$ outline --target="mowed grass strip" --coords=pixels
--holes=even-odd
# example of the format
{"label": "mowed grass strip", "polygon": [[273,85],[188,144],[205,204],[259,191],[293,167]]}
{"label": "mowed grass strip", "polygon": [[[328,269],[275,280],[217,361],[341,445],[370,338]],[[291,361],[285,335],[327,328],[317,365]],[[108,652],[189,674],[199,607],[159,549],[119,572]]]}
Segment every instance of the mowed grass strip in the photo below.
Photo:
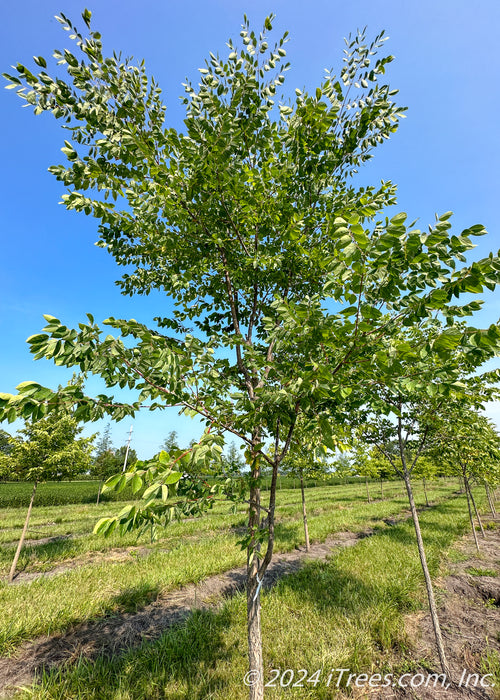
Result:
{"label": "mowed grass strip", "polygon": [[[199,519],[172,524],[169,536],[152,547],[148,555],[139,557],[137,552],[131,551],[127,561],[107,560],[77,567],[54,576],[12,586],[0,583],[0,654],[11,654],[22,642],[44,634],[48,635],[63,631],[76,624],[119,612],[137,609],[167,591],[244,564],[246,554],[236,545],[240,535],[236,528],[244,523],[241,514],[229,515],[218,512]],[[386,528],[383,519],[397,516],[407,506],[404,499],[367,502],[361,500],[350,507],[342,506],[343,487],[335,487],[329,501],[324,493],[314,494],[322,503],[320,513],[309,518],[311,540],[322,541],[330,534],[343,530],[360,531],[373,527]],[[284,519],[278,516],[276,552],[290,551],[303,543],[302,518]],[[89,534],[86,539],[64,541],[43,546],[47,549],[51,546],[54,557],[68,556],[68,549],[80,543],[82,552],[87,540],[89,551],[99,545],[109,547],[120,543],[123,548],[128,539],[116,537],[108,541]],[[227,526],[230,522],[237,525],[234,531]],[[283,492],[287,499],[293,494]]]}
{"label": "mowed grass strip", "polygon": [[[218,504],[216,508],[204,517],[173,523],[162,532],[158,542],[152,545],[147,534],[138,538],[136,533],[122,537],[118,533],[107,539],[92,535],[92,528],[102,511],[94,507],[77,507],[73,515],[55,518],[65,522],[58,524],[47,520],[55,514],[38,514],[38,521],[28,533],[28,542],[21,554],[18,570],[25,572],[41,572],[49,570],[58,564],[80,558],[80,564],[85,563],[85,554],[105,554],[113,550],[117,552],[145,546],[149,549],[176,548],[188,539],[195,540],[218,533],[239,532],[245,523],[245,510],[242,506],[237,514],[228,514],[227,505]],[[311,489],[308,498],[310,533],[313,540],[324,540],[330,533],[345,529],[358,531],[377,524],[381,519],[395,515],[405,507],[405,499],[401,496],[392,500],[376,500],[369,504],[349,487],[335,487],[331,489]],[[284,551],[302,543],[302,519],[298,496],[284,492],[286,503],[278,508],[278,543]],[[0,533],[10,538],[0,548],[0,574],[7,572],[11,562],[16,541],[11,541],[14,529],[7,528]],[[450,485],[438,483],[432,495],[436,501],[450,493]],[[54,541],[42,541],[38,544],[29,540],[30,536],[42,536],[59,538]],[[78,514],[81,520],[72,520]]]}
{"label": "mowed grass strip", "polygon": [[[134,534],[123,537],[117,534],[108,539],[92,535],[92,529],[100,516],[117,514],[125,504],[112,503],[100,506],[90,505],[74,505],[34,509],[27,536],[28,542],[21,555],[18,570],[30,572],[44,571],[61,562],[70,560],[90,552],[105,552],[110,550],[149,544],[150,540],[147,534],[139,538]],[[204,517],[171,524],[160,536],[158,546],[175,545],[176,538],[200,536],[204,533],[223,531],[244,525],[246,512],[245,507],[240,507],[236,514],[229,514],[227,504],[219,504]],[[362,525],[367,517],[364,510],[358,508],[367,502],[364,484],[307,489],[307,499],[309,518],[330,513],[331,509],[355,509]],[[23,523],[23,511],[18,509],[3,510],[0,531],[0,575],[7,573]],[[301,520],[300,492],[295,489],[279,493],[278,519],[282,521]],[[438,481],[431,484],[428,489],[430,500],[435,501],[450,494],[456,486],[452,482]],[[394,500],[397,508],[403,507],[406,500],[401,484],[390,482],[384,500]],[[330,526],[328,516],[323,528],[319,528],[313,537],[324,539]],[[345,527],[356,527],[356,518],[346,518]],[[379,517],[386,517],[391,514],[382,506]],[[35,542],[49,538],[61,538],[54,542]],[[341,529],[342,519],[338,518],[337,530]],[[373,503],[380,503],[376,496]]]}
{"label": "mowed grass strip", "polygon": [[[353,548],[342,550],[328,561],[306,563],[299,572],[282,579],[276,587],[262,596],[262,616],[266,681],[272,679],[271,669],[295,669],[294,683],[300,678],[299,669],[306,669],[310,675],[319,670],[317,683],[302,682],[302,687],[266,689],[266,697],[330,698],[343,689],[334,687],[338,677],[334,674],[330,687],[326,685],[331,669],[345,668],[354,673],[401,673],[415,666],[404,630],[404,613],[426,606],[426,596],[412,521],[407,521],[361,541]],[[148,643],[119,657],[90,662],[83,660],[44,675],[41,682],[19,697],[41,700],[159,700],[245,699],[248,692],[242,681],[247,670],[245,596],[240,594],[228,601],[220,612],[197,611],[184,623],[168,630],[156,643]],[[451,499],[421,514],[421,525],[431,572],[435,577],[450,547],[469,527],[465,497]]]}

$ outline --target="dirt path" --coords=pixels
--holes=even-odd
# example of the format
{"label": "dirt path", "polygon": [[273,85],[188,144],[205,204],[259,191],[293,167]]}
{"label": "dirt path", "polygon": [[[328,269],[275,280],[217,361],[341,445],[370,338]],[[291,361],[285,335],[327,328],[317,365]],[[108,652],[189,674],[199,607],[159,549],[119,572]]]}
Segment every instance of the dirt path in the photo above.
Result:
{"label": "dirt path", "polygon": [[[245,568],[241,567],[206,579],[198,585],[192,584],[164,595],[137,612],[124,614],[81,625],[64,634],[39,638],[22,646],[14,657],[0,659],[0,698],[11,697],[14,687],[21,685],[30,685],[42,669],[49,669],[84,656],[88,658],[94,658],[102,654],[110,656],[118,654],[147,640],[152,641],[160,637],[167,628],[184,620],[194,609],[215,608],[223,604],[225,598],[245,588]],[[265,576],[264,587],[269,588],[282,577],[298,570],[304,560],[324,560],[337,548],[353,546],[362,538],[372,535],[374,530],[369,530],[359,533],[339,532],[322,543],[312,544],[308,554],[303,548],[282,554],[276,554]],[[406,519],[407,515],[397,520]]]}
{"label": "dirt path", "polygon": [[[375,692],[370,698],[384,700],[406,698],[425,700],[440,698],[444,700],[463,699],[487,699],[500,700],[500,688],[481,688],[478,681],[474,688],[474,677],[470,680],[468,688],[464,685],[469,674],[477,674],[481,677],[492,669],[481,668],[481,658],[489,651],[500,655],[500,517],[487,519],[495,529],[486,529],[486,540],[478,535],[481,551],[478,556],[471,533],[455,546],[463,556],[463,560],[448,564],[449,574],[435,582],[435,590],[439,605],[438,613],[441,625],[447,657],[455,684],[459,682],[465,669],[466,673],[461,687],[453,686],[446,690],[440,687],[420,687],[416,690],[393,688]],[[434,642],[434,635],[430,616],[426,610],[406,617],[405,628],[413,646],[411,657],[419,660],[420,667],[411,673],[421,673],[425,676],[430,673],[441,673]],[[485,683],[495,682],[490,677]]]}

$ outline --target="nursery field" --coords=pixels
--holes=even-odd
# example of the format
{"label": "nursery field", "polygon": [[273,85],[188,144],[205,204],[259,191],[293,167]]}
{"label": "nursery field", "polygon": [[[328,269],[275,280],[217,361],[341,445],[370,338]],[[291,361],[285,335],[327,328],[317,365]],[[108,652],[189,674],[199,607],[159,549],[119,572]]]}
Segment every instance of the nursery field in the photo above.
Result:
{"label": "nursery field", "polygon": [[[245,698],[248,691],[243,681],[246,669],[245,600],[240,581],[246,554],[236,545],[244,524],[244,511],[229,514],[227,505],[220,504],[203,517],[170,524],[157,542],[134,535],[104,539],[91,533],[97,518],[118,512],[124,503],[106,503],[35,507],[14,585],[0,584],[0,682],[9,698],[17,685],[19,698],[93,698],[129,700],[163,698]],[[312,545],[309,557],[304,558],[300,490],[281,490],[279,498],[275,569],[269,570],[269,582],[276,584],[264,590],[262,611],[265,667],[269,672],[268,697],[326,697],[350,691],[343,679],[336,688],[326,687],[325,678],[288,688],[273,687],[271,669],[305,669],[310,673],[336,668],[383,672],[432,667],[432,659],[417,658],[404,624],[405,615],[419,613],[427,603],[413,529],[401,483],[385,483],[383,500],[372,485],[372,502],[368,502],[364,483],[307,489],[309,528]],[[450,562],[465,559],[451,548],[469,528],[465,496],[459,494],[455,479],[428,482],[430,507],[426,507],[422,486],[416,481],[415,488],[432,576],[442,575]],[[0,570],[6,575],[24,517],[24,509],[3,508],[0,516]],[[477,664],[498,673],[498,637],[490,640]],[[497,532],[494,520],[487,527],[487,537]],[[495,559],[486,572],[498,576]],[[194,592],[194,603],[183,596],[185,591]]]}
{"label": "nursery field", "polygon": [[[50,481],[40,483],[37,489],[36,502],[38,506],[56,506],[70,504],[89,504],[96,503],[99,489],[99,481],[93,480]],[[28,507],[30,501],[33,484],[26,481],[19,482],[0,482],[0,509],[11,507],[15,508]],[[126,501],[134,497],[129,486],[118,493],[112,490],[107,490],[99,496],[101,501]],[[301,486],[298,478],[278,476],[277,490],[289,489],[294,490]],[[359,477],[349,477],[345,479],[330,477],[332,478],[320,480],[319,486],[360,483]],[[269,490],[271,477],[262,477],[262,490]],[[305,479],[306,487],[313,487],[318,485],[318,479]],[[369,488],[375,490],[380,487],[377,480],[369,479]],[[382,488],[389,482],[384,481]]]}

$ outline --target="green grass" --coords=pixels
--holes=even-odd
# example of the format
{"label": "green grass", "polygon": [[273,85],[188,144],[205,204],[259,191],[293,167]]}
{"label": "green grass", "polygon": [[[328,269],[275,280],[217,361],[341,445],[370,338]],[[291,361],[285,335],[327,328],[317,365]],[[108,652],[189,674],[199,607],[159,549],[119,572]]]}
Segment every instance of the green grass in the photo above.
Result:
{"label": "green grass", "polygon": [[[80,565],[54,576],[12,586],[0,583],[0,654],[13,653],[20,643],[40,635],[64,631],[69,626],[142,605],[166,591],[243,564],[246,555],[235,545],[240,536],[238,528],[244,525],[244,508],[235,514],[229,514],[227,504],[218,504],[214,511],[201,518],[171,524],[165,531],[160,541],[152,545],[145,536],[138,541],[135,535],[121,538],[118,534],[108,540],[92,535],[91,530],[98,517],[120,509],[119,503],[102,506],[68,506],[33,509],[33,529],[46,525],[41,531],[48,536],[61,535],[61,530],[79,532],[75,537],[46,544],[28,546],[21,555],[20,567],[30,571],[45,571],[63,562],[71,563],[77,557]],[[367,502],[358,485],[308,489],[309,525],[311,541],[323,541],[329,534],[343,530],[362,531],[368,528],[387,529],[384,519],[396,516],[407,507],[403,496],[390,500]],[[299,491],[281,491],[276,532],[276,551],[290,551],[303,543],[303,535]],[[0,549],[0,567],[7,572],[13,553],[13,544],[4,544]],[[23,523],[19,512],[6,511],[6,523],[13,532]],[[450,494],[451,487],[437,482],[432,498],[442,498]],[[138,544],[150,552],[138,559],[136,551],[125,552],[125,547]],[[56,511],[63,523],[54,523]],[[95,561],[86,563],[91,555]]]}
{"label": "green grass", "polygon": [[[297,573],[284,578],[272,591],[264,593],[262,599],[262,617],[266,674],[269,679],[271,668],[321,670],[323,681],[332,668],[348,668],[356,672],[381,673],[393,671],[395,663],[404,669],[412,666],[410,643],[404,632],[404,613],[424,606],[426,599],[412,522],[406,522],[380,531],[372,537],[361,540],[355,547],[343,550],[325,563],[309,562]],[[168,698],[196,700],[204,698],[218,700],[247,698],[247,690],[241,681],[247,669],[246,653],[245,598],[239,595],[228,601],[219,612],[197,611],[184,624],[171,628],[156,643],[146,643],[120,657],[80,662],[45,675],[40,684],[21,696],[46,700],[157,700]],[[451,546],[468,528],[465,499],[461,497],[448,500],[421,514],[421,524],[431,572],[436,575]],[[335,691],[320,682],[316,688],[309,687],[289,689],[294,698],[331,698]],[[483,659],[484,668],[496,667],[497,658],[491,655]],[[288,692],[270,689],[267,697],[286,697]]]}
{"label": "green grass", "polygon": [[[81,503],[95,503],[97,498],[99,482],[94,480],[84,480],[80,481],[43,482],[37,487],[36,502],[38,506],[54,506]],[[28,507],[34,484],[26,482],[0,482],[0,508],[17,508]],[[129,500],[132,496],[131,489],[126,489],[118,494],[114,492],[105,492],[102,496],[103,502]]]}
{"label": "green grass", "polygon": [[[37,506],[55,506],[71,504],[91,504],[96,502],[99,485],[97,480],[76,480],[72,481],[48,482],[40,484],[37,489],[36,502]],[[17,482],[0,482],[0,509],[28,507],[33,487],[33,483]],[[325,482],[314,480],[310,480],[306,482],[307,487],[312,488],[316,487],[327,488],[333,486],[352,486],[356,490],[365,489],[364,481],[354,478],[344,480],[332,479]],[[131,490],[127,488],[120,492],[107,491],[100,497],[104,503],[126,501],[133,498]],[[299,490],[300,486],[299,480],[286,477],[278,477],[278,491]],[[384,497],[402,489],[400,481],[384,481],[383,487]],[[370,494],[376,499],[380,493],[380,484],[378,480],[369,479],[369,486]],[[270,478],[263,478],[263,490],[269,489]],[[420,483],[416,488],[422,490]]]}
{"label": "green grass", "polygon": [[[27,537],[29,541],[41,538],[65,538],[39,544],[30,541],[21,554],[18,569],[22,571],[46,571],[50,565],[95,553],[102,553],[134,546],[151,546],[148,536],[144,535],[139,539],[135,533],[122,538],[118,533],[108,539],[92,535],[92,529],[99,517],[114,514],[124,505],[113,503],[100,506],[84,505],[49,508],[40,507],[34,509]],[[406,507],[406,501],[398,485],[397,497],[385,500],[377,500],[367,503],[363,490],[357,485],[308,489],[307,496],[310,535],[313,540],[324,540],[330,533],[342,530],[360,531],[370,527],[384,527],[383,519],[394,516]],[[151,548],[169,548],[177,546],[188,538],[198,540],[212,536],[216,532],[240,536],[233,529],[245,525],[245,507],[240,507],[236,515],[228,513],[228,504],[219,504],[204,517],[172,524],[161,534],[160,541]],[[299,491],[280,491],[279,499],[277,535],[282,549],[292,549],[303,541]],[[8,571],[25,514],[18,509],[5,509],[0,532],[0,574]],[[435,500],[451,494],[450,486],[437,481],[431,495]]]}
{"label": "green grass", "polygon": [[[486,651],[483,655],[481,661],[480,672],[482,676],[489,674],[492,676],[487,679],[490,687],[494,686],[493,695],[494,698],[500,698],[500,655],[497,650],[491,649],[488,644]],[[499,633],[499,641],[500,639],[500,631]]]}
{"label": "green grass", "polygon": [[498,572],[492,569],[482,569],[474,567],[468,567],[466,570],[467,573],[473,576],[483,576],[496,577],[498,574]]}

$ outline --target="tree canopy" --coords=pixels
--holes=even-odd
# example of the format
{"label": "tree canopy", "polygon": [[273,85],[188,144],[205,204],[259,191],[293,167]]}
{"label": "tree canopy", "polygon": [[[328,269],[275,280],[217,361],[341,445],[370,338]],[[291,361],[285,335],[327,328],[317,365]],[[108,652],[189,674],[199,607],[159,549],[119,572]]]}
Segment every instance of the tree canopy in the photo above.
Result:
{"label": "tree canopy", "polygon": [[18,436],[10,438],[11,452],[1,456],[8,477],[25,481],[39,482],[49,480],[58,480],[71,477],[84,472],[89,468],[91,463],[90,454],[92,447],[92,438],[77,438],[82,429],[71,415],[59,415],[55,413],[37,421],[26,421],[25,427],[18,431]]}

